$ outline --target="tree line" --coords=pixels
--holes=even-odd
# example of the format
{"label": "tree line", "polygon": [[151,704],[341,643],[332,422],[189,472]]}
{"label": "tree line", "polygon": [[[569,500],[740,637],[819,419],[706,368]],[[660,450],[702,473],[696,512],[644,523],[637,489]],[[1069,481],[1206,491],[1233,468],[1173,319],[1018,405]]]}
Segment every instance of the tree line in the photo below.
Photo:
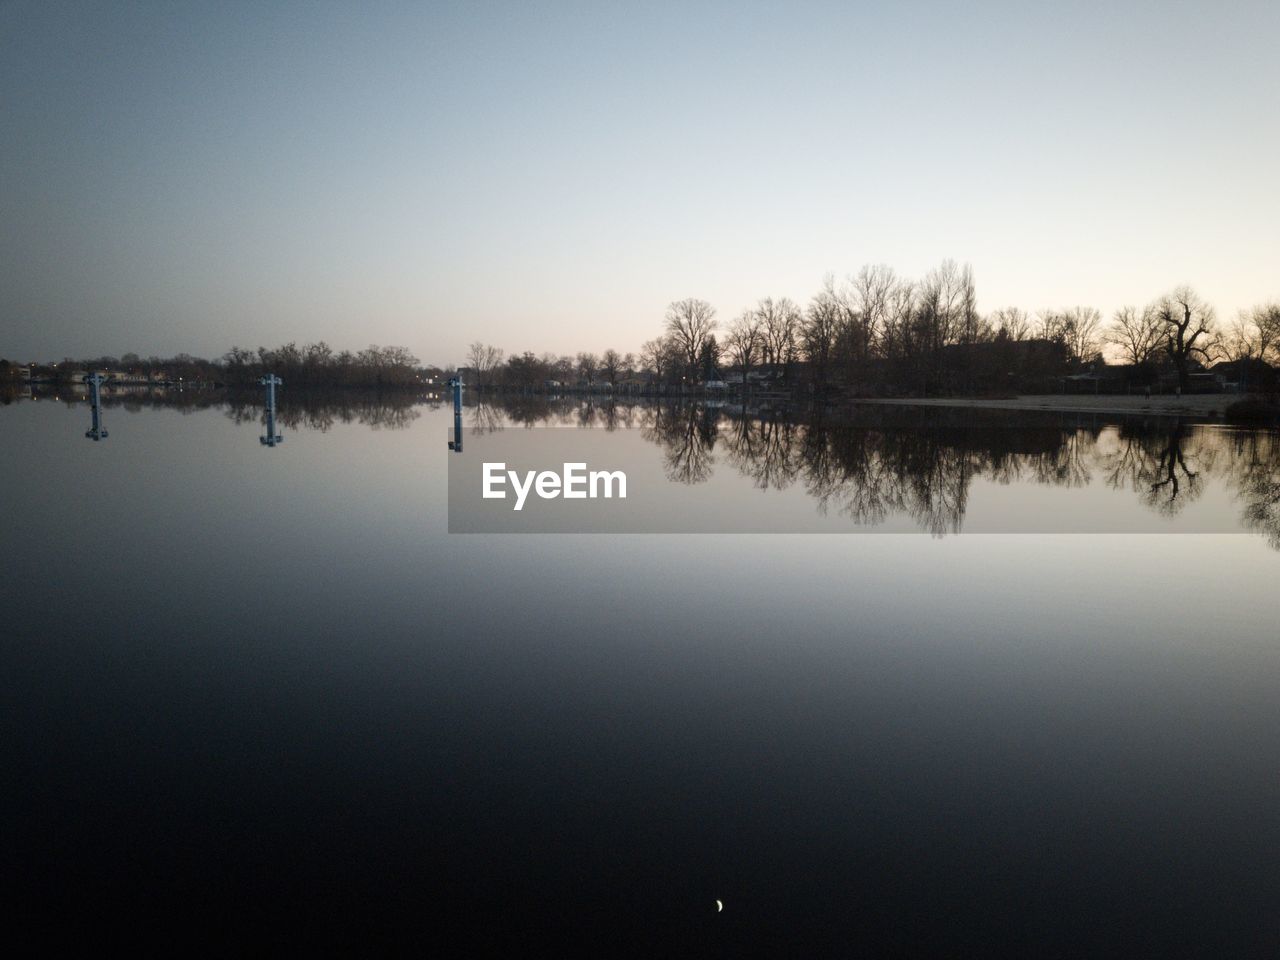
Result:
{"label": "tree line", "polygon": [[735,382],[807,383],[817,390],[842,390],[855,394],[948,394],[1037,389],[1068,374],[1105,365],[1107,354],[1129,369],[1130,382],[1153,384],[1163,373],[1185,390],[1195,369],[1223,360],[1269,368],[1280,361],[1280,304],[1268,303],[1242,312],[1228,328],[1220,326],[1213,308],[1190,287],[1179,287],[1141,307],[1124,305],[1106,323],[1097,308],[1082,306],[1028,312],[1014,305],[980,313],[972,268],[947,260],[919,280],[902,276],[886,265],[869,265],[838,283],[831,275],[804,306],[786,297],[764,297],[721,326],[714,306],[696,297],[671,302],[660,335],[644,343],[638,353],[512,354],[482,342],[472,343],[466,361],[473,380],[482,386],[531,387],[554,383],[616,387],[620,381],[667,385],[704,383],[729,374]]}
{"label": "tree line", "polygon": [[[182,353],[166,358],[156,356],[142,357],[135,353],[79,359],[66,358],[58,363],[35,365],[31,374],[39,379],[60,382],[76,382],[89,370],[107,371],[125,378],[146,381],[213,383],[248,387],[270,372],[293,386],[338,387],[417,387],[432,379],[439,381],[446,373],[436,368],[422,367],[417,359],[405,346],[373,346],[354,352],[347,350],[336,351],[323,341],[300,345],[293,342],[274,348],[259,347],[253,351],[235,346],[220,358],[210,360]],[[18,380],[18,366],[0,360],[0,374]]]}

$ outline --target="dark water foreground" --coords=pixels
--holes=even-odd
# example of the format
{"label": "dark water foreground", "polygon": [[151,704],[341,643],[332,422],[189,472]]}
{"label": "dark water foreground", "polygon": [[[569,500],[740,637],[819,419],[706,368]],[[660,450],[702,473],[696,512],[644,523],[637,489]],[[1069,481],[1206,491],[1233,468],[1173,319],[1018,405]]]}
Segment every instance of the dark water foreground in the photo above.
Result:
{"label": "dark water foreground", "polygon": [[[410,953],[525,955],[548,939],[565,955],[722,956],[1271,956],[1280,940],[1280,641],[1272,435],[1190,425],[1034,420],[1019,430],[960,421],[825,423],[765,412],[557,406],[467,409],[468,437],[536,422],[608,430],[629,416],[673,490],[710,489],[830,523],[926,530],[947,536],[447,536],[445,408],[351,399],[281,408],[282,447],[261,447],[258,407],[107,403],[104,441],[87,440],[88,408],[45,401],[0,407],[0,595],[6,884],[14,934],[142,941],[181,921],[190,945],[390,944]],[[1000,494],[1096,495],[1123,529],[1191,529],[1209,514],[1217,534],[967,536]]]}

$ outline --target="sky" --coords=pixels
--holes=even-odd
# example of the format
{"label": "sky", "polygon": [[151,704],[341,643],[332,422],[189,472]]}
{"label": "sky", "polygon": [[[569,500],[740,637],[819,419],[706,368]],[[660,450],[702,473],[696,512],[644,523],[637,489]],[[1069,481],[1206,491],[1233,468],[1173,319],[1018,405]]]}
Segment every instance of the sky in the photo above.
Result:
{"label": "sky", "polygon": [[947,257],[974,266],[980,309],[1140,305],[1182,283],[1192,284],[1228,321],[1241,308],[1280,297],[1280,3],[607,3],[6,3],[0,5],[0,355],[22,360],[126,353],[219,355],[231,348],[323,339],[338,349],[397,343],[431,364],[461,363],[473,339],[515,352],[633,350],[660,332],[667,303],[690,296],[710,300],[724,324],[764,295],[806,301],[824,282],[877,262],[917,277]]}

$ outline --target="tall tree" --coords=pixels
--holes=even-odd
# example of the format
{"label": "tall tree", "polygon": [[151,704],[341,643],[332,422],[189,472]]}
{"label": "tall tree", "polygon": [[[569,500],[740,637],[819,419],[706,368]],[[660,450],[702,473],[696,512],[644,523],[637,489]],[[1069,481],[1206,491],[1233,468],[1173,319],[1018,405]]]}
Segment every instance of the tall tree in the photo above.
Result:
{"label": "tall tree", "polygon": [[1008,340],[1015,342],[1023,341],[1028,337],[1031,328],[1028,313],[1016,307],[1006,307],[993,311],[989,318],[991,325],[998,331],[1003,330]]}
{"label": "tall tree", "polygon": [[846,364],[861,371],[885,335],[893,292],[898,282],[893,268],[883,265],[864,265],[856,276],[851,278],[841,294],[840,301],[842,307],[840,349]]}
{"label": "tall tree", "polygon": [[608,348],[600,358],[600,373],[611,386],[615,386],[622,370],[622,356],[615,350]]}
{"label": "tall tree", "polygon": [[668,382],[678,376],[678,371],[685,361],[685,354],[669,335],[647,341],[642,345],[639,362],[646,371],[650,372],[656,381],[660,383]]}
{"label": "tall tree", "polygon": [[1101,320],[1101,314],[1096,308],[1077,306],[1063,313],[1065,320],[1063,328],[1064,339],[1070,356],[1076,361],[1087,362],[1095,359],[1099,351],[1099,331]]}
{"label": "tall tree", "polygon": [[599,366],[599,360],[594,353],[586,352],[581,352],[576,355],[576,372],[580,381],[588,385],[594,382]]}
{"label": "tall tree", "polygon": [[503,362],[503,351],[499,348],[476,341],[469,346],[467,356],[468,365],[475,371],[479,387],[488,385],[493,371]]}
{"label": "tall tree", "polygon": [[1190,365],[1193,360],[1210,362],[1218,350],[1214,310],[1188,286],[1181,286],[1152,304],[1162,328],[1164,349],[1177,371],[1180,387],[1185,390],[1189,387]]}
{"label": "tall tree", "polygon": [[1257,306],[1246,310],[1241,310],[1228,335],[1224,347],[1231,360],[1280,360],[1280,304],[1271,303]]}
{"label": "tall tree", "polygon": [[1162,345],[1162,325],[1155,312],[1149,307],[1141,311],[1132,306],[1123,306],[1115,312],[1110,326],[1104,335],[1106,342],[1118,348],[1121,357],[1124,362],[1136,366],[1148,363],[1156,357]]}
{"label": "tall tree", "polygon": [[843,316],[840,300],[835,291],[832,280],[828,278],[822,290],[812,299],[805,312],[800,337],[805,358],[808,362],[816,380],[821,383],[826,381],[835,350]]}
{"label": "tall tree", "polygon": [[719,365],[721,353],[716,337],[712,334],[705,343],[699,359],[698,375],[704,382],[719,379]]}
{"label": "tall tree", "polygon": [[765,362],[770,364],[775,377],[781,372],[785,375],[787,366],[794,358],[802,318],[799,308],[788,298],[783,297],[776,301],[767,297],[759,301],[756,309],[761,325],[765,347]]}
{"label": "tall tree", "polygon": [[708,340],[716,326],[714,307],[705,301],[693,298],[670,303],[666,315],[666,328],[668,335],[683,355],[688,375],[695,376],[698,363]]}
{"label": "tall tree", "polygon": [[744,387],[753,364],[760,356],[763,350],[763,336],[759,317],[755,309],[747,309],[734,320],[729,329],[726,341],[726,347],[731,363],[741,368]]}

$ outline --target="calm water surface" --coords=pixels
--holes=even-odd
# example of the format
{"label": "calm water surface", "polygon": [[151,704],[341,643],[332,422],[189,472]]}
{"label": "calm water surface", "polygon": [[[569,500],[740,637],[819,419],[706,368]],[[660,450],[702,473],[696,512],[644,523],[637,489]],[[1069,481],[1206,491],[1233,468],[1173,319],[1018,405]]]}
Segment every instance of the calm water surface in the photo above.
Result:
{"label": "calm water surface", "polygon": [[[105,440],[87,440],[88,406],[43,400],[0,407],[2,697],[8,880],[25,925],[47,933],[142,934],[160,920],[184,918],[195,941],[254,940],[250,928],[267,921],[282,945],[307,935],[468,955],[495,945],[517,955],[545,936],[594,955],[1275,955],[1280,943],[1280,653],[1274,437],[1213,427],[1039,421],[1021,428],[871,420],[836,424],[699,409],[662,420],[652,409],[470,408],[468,441],[531,423],[589,428],[665,476],[670,508],[696,514],[701,492],[797,523],[924,531],[942,536],[448,535],[446,435],[453,418],[442,406],[284,403],[281,447],[262,447],[259,407],[108,405]],[[1003,495],[1009,511],[1071,510],[1093,527],[1168,535],[989,535]],[[1166,480],[1170,463],[1187,465],[1172,501]],[[632,417],[632,431],[606,429],[616,416]]]}

